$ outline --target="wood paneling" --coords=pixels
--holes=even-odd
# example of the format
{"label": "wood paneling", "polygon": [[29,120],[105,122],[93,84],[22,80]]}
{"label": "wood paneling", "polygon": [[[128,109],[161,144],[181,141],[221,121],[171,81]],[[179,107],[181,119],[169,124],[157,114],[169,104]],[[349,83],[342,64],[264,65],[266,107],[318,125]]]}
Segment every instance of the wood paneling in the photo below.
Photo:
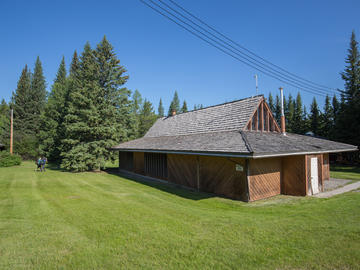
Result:
{"label": "wood paneling", "polygon": [[[248,200],[247,182],[246,175],[246,163],[244,159],[236,158],[212,157],[200,156],[200,190],[203,191],[217,194],[222,195],[229,198],[238,199],[246,201]],[[243,169],[243,171],[236,171],[236,164],[240,165]]]}
{"label": "wood paneling", "polygon": [[263,159],[254,159],[250,160],[249,165],[249,173],[248,177],[249,179],[249,183],[250,201],[261,199],[277,195],[281,193],[281,158],[265,158]]}
{"label": "wood paneling", "polygon": [[134,161],[134,172],[143,175],[145,173],[144,168],[144,153],[142,152],[134,152],[134,157],[133,155]]}
{"label": "wood paneling", "polygon": [[290,156],[282,158],[282,176],[281,193],[287,195],[306,196],[307,192],[306,190],[305,155],[299,156]]}
{"label": "wood paneling", "polygon": [[323,154],[323,180],[329,180],[330,178],[330,169],[329,154]]}
{"label": "wood paneling", "polygon": [[167,159],[168,165],[168,181],[181,185],[190,187],[197,188],[197,156],[193,155],[189,155],[167,154],[168,161]]}
{"label": "wood paneling", "polygon": [[145,153],[144,156],[144,167],[145,175],[146,175],[157,178],[163,179],[167,179],[167,154],[157,153]]}
{"label": "wood paneling", "polygon": [[265,101],[264,100],[260,102],[258,107],[254,112],[253,116],[249,119],[247,124],[245,127],[246,130],[263,131],[265,131],[280,132],[280,128],[277,123],[269,107]]}

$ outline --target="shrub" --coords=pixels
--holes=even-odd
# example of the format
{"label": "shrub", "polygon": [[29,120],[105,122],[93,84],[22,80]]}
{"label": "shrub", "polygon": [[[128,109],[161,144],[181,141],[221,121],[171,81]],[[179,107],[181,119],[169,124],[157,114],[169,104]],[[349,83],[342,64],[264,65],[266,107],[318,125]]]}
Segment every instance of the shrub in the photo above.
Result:
{"label": "shrub", "polygon": [[15,154],[11,155],[9,152],[5,151],[1,151],[0,154],[0,167],[7,167],[19,165],[21,164],[22,160],[20,156]]}

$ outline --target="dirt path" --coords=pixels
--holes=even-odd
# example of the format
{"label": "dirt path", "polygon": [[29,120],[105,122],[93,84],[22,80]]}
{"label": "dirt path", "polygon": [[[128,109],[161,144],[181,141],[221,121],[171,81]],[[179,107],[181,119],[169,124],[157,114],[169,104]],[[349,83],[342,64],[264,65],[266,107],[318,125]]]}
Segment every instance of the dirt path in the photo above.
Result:
{"label": "dirt path", "polygon": [[325,192],[314,195],[314,197],[321,198],[327,198],[340,194],[354,190],[360,188],[360,181],[350,184],[346,185],[340,188]]}

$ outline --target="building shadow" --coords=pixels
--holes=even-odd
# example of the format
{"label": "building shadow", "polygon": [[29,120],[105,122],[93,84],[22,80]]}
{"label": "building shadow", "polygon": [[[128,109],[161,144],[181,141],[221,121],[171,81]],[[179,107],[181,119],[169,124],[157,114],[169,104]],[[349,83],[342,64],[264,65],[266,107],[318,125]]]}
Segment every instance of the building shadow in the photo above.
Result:
{"label": "building shadow", "polygon": [[124,178],[127,180],[139,183],[177,196],[187,199],[196,200],[201,200],[214,197],[220,197],[213,194],[198,191],[195,189],[189,187],[183,186],[177,184],[154,178],[133,173],[129,172],[120,171],[116,168],[109,168],[104,171],[109,174]]}

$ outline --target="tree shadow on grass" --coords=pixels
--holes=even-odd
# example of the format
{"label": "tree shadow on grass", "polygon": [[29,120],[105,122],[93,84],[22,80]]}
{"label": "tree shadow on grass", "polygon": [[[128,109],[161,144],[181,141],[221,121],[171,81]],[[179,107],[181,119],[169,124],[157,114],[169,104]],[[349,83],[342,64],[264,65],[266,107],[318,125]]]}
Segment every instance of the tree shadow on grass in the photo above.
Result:
{"label": "tree shadow on grass", "polygon": [[353,166],[337,165],[331,165],[331,171],[341,172],[354,173],[359,173],[360,175],[360,167]]}
{"label": "tree shadow on grass", "polygon": [[119,172],[118,169],[111,168],[104,170],[109,174],[118,176],[119,177],[145,185],[165,192],[170,193],[183,198],[194,200],[201,200],[214,197],[219,197],[215,195],[208,193],[198,191],[192,188],[179,185],[169,182],[162,180],[157,179],[132,173],[123,172]]}

